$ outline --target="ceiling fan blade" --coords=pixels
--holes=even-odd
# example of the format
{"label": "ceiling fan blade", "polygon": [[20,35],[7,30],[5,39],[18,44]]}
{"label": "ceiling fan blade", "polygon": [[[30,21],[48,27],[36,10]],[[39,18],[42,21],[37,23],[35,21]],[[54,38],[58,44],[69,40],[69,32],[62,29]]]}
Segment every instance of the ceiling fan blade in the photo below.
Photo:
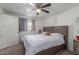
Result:
{"label": "ceiling fan blade", "polygon": [[46,13],[49,13],[49,11],[42,9],[40,10],[44,12]]}
{"label": "ceiling fan blade", "polygon": [[40,8],[43,8],[51,6],[51,4],[49,3],[44,5]]}
{"label": "ceiling fan blade", "polygon": [[41,7],[43,3],[36,3],[36,7],[39,8]]}

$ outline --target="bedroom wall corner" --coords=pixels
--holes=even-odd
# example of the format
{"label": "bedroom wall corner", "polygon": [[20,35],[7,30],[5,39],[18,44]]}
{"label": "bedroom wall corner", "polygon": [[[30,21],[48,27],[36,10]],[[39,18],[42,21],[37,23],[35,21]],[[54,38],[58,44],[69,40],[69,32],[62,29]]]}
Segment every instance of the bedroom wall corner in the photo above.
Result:
{"label": "bedroom wall corner", "polygon": [[38,32],[38,31],[43,29],[43,19],[38,18],[36,21],[36,32]]}
{"label": "bedroom wall corner", "polygon": [[0,16],[0,49],[2,49],[16,44],[19,42],[18,37],[18,32],[17,34],[18,30],[18,18],[14,16],[9,15],[4,13],[1,13]]}
{"label": "bedroom wall corner", "polygon": [[1,7],[0,9],[0,13],[3,13],[3,11]]}
{"label": "bedroom wall corner", "polygon": [[49,16],[49,17],[44,19],[43,24],[43,26],[56,26],[57,24],[57,15],[51,15],[53,16]]}

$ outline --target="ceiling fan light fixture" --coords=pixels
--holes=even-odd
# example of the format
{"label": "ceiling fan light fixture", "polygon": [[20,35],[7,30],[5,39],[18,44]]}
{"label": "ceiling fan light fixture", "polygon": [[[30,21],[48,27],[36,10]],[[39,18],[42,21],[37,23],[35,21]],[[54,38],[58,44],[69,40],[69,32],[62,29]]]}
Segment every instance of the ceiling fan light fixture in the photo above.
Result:
{"label": "ceiling fan light fixture", "polygon": [[36,9],[37,12],[41,12],[41,9]]}

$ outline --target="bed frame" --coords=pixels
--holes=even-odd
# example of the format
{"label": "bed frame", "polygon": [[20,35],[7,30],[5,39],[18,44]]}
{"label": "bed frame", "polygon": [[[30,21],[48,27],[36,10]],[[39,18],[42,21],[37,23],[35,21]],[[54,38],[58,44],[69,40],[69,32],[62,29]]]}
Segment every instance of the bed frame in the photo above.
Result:
{"label": "bed frame", "polygon": [[52,55],[59,51],[63,49],[66,49],[68,45],[67,46],[68,38],[68,26],[51,26],[49,27],[45,27],[43,28],[43,32],[47,32],[56,33],[60,33],[64,35],[64,38],[65,44],[64,44],[57,46],[49,48],[45,50],[41,51],[35,55]]}

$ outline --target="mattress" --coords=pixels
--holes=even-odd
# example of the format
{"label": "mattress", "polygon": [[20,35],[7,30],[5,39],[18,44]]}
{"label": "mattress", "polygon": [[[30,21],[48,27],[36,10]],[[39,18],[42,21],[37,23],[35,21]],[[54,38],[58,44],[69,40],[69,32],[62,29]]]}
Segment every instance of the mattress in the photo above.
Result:
{"label": "mattress", "polygon": [[55,46],[64,44],[65,43],[62,35],[61,37],[57,35],[53,35],[49,36],[41,34],[31,34],[33,35],[28,35],[24,36],[22,40],[23,40],[25,48],[25,52],[26,50],[25,54],[28,55],[33,55],[41,51]]}

